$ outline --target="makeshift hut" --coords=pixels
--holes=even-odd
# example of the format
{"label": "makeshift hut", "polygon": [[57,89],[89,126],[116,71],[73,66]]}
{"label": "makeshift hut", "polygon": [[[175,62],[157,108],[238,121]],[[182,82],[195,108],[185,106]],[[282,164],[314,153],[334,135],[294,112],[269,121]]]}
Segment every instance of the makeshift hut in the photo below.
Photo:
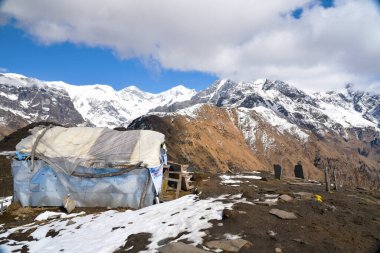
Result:
{"label": "makeshift hut", "polygon": [[16,158],[12,162],[12,171],[14,179],[14,199],[20,202],[22,206],[62,206],[64,199],[68,197],[75,201],[76,206],[85,207],[122,207],[139,208],[153,204],[161,190],[162,180],[163,160],[161,147],[164,142],[164,135],[158,132],[147,130],[117,131],[105,128],[75,127],[71,128],[57,127],[49,127],[45,128],[33,129],[32,134],[16,145]]}

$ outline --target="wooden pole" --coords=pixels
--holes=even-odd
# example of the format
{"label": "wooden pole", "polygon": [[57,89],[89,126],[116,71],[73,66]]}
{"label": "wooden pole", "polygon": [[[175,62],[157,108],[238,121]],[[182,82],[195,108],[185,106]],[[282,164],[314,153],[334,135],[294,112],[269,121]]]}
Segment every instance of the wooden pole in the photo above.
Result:
{"label": "wooden pole", "polygon": [[326,190],[328,192],[330,192],[330,182],[328,172],[328,168],[326,165],[325,170],[325,176]]}
{"label": "wooden pole", "polygon": [[337,192],[338,190],[338,186],[336,176],[336,170],[334,167],[333,172],[334,186],[334,188]]}

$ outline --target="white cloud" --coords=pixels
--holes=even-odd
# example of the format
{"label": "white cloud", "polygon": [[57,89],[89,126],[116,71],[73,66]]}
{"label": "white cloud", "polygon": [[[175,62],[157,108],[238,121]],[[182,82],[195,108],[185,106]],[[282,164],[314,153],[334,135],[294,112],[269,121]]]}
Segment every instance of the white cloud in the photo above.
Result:
{"label": "white cloud", "polygon": [[9,69],[5,68],[0,67],[0,73],[5,73],[9,71],[7,70]]}
{"label": "white cloud", "polygon": [[[34,36],[41,42],[47,44],[67,41],[94,47],[98,46],[110,48],[121,58],[139,57],[150,67],[154,69],[165,68],[177,70],[196,70],[215,74],[222,78],[230,78],[236,80],[250,80],[261,77],[289,81],[301,87],[313,90],[324,90],[342,87],[350,81],[360,88],[380,90],[380,11],[375,2],[370,0],[336,0],[333,8],[326,9],[317,4],[317,0],[236,0],[232,1],[222,0],[162,0],[158,1],[140,0],[112,0],[108,1],[76,0],[55,1],[41,0],[6,0],[1,8],[0,14],[14,18],[18,26]],[[301,19],[294,19],[290,14],[293,10],[300,7],[304,8]]]}

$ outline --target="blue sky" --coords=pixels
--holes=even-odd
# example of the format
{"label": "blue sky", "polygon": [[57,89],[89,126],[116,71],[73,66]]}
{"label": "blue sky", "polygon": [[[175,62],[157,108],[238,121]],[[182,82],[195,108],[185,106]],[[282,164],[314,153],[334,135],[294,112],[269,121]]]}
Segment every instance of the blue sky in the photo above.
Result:
{"label": "blue sky", "polygon": [[94,4],[92,0],[51,2],[42,0],[27,1],[18,0],[4,0],[0,6],[0,71],[18,73],[43,80],[60,80],[73,84],[108,84],[119,90],[132,84],[148,92],[160,92],[180,84],[200,91],[218,79],[227,78],[237,81],[264,78],[284,80],[298,87],[311,90],[325,90],[338,89],[352,82],[356,87],[380,89],[379,58],[380,31],[379,27],[380,11],[373,8],[379,1],[369,0],[299,0],[283,1],[238,0],[234,1],[206,0],[199,4],[186,0],[180,2],[165,0],[159,2],[126,0],[119,0]]}

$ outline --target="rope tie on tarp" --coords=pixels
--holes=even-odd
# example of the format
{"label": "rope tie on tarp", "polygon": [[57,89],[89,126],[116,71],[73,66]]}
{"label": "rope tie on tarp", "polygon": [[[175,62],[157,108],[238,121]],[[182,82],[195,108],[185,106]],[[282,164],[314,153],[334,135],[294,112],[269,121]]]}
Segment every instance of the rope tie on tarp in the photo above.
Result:
{"label": "rope tie on tarp", "polygon": [[45,128],[39,136],[38,136],[33,144],[32,150],[31,153],[31,170],[33,173],[34,169],[34,159],[35,153],[37,146],[41,139],[49,129],[53,127],[54,126],[50,125],[49,126]]}
{"label": "rope tie on tarp", "polygon": [[126,173],[129,172],[134,169],[141,167],[142,163],[143,162],[138,162],[137,164],[129,166],[129,167],[122,169],[116,172],[103,173],[99,174],[87,173],[82,173],[74,171],[71,175],[73,176],[85,178],[98,178],[109,177],[118,176]]}

